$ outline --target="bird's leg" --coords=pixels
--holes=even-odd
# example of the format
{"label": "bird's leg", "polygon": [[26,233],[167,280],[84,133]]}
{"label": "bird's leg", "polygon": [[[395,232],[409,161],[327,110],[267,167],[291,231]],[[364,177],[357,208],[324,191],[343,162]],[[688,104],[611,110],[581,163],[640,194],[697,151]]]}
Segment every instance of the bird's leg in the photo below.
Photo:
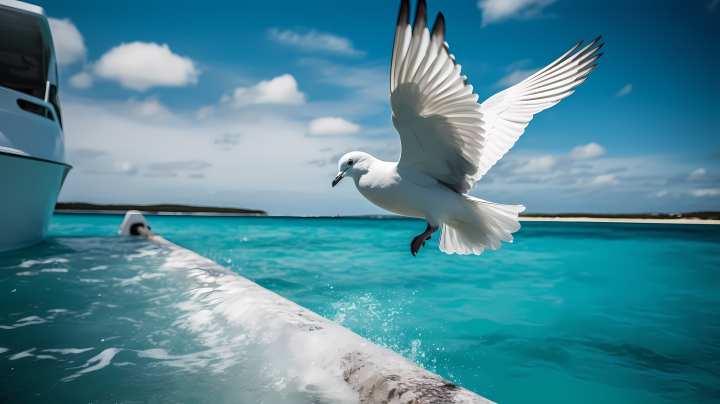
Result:
{"label": "bird's leg", "polygon": [[439,226],[432,226],[428,223],[426,230],[420,235],[414,238],[411,244],[411,252],[413,256],[418,252],[421,246],[425,246],[425,241],[431,239],[431,235],[439,229]]}

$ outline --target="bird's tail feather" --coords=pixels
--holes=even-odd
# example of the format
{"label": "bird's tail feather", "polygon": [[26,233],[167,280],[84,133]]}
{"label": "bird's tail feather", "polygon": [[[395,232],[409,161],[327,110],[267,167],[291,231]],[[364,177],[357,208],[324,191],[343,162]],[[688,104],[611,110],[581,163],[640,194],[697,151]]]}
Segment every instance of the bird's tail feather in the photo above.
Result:
{"label": "bird's tail feather", "polygon": [[473,254],[479,255],[487,248],[493,250],[500,248],[502,242],[512,242],[513,238],[511,234],[519,230],[518,213],[524,211],[525,207],[521,205],[505,205],[493,203],[466,195],[463,201],[467,215],[461,218],[452,218],[447,222],[443,223],[439,245],[441,251],[450,254],[457,253],[463,255]]}

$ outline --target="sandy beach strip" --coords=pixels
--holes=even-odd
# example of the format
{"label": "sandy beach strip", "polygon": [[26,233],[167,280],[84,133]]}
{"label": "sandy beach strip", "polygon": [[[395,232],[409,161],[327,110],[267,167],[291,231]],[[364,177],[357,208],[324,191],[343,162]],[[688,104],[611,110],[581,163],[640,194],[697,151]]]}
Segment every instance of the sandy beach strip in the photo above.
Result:
{"label": "sandy beach strip", "polygon": [[609,223],[634,223],[657,224],[697,224],[718,225],[720,224],[720,220],[708,220],[687,218],[669,219],[652,219],[630,218],[601,218],[579,217],[521,217],[518,218],[519,221],[542,221],[565,222],[586,222]]}

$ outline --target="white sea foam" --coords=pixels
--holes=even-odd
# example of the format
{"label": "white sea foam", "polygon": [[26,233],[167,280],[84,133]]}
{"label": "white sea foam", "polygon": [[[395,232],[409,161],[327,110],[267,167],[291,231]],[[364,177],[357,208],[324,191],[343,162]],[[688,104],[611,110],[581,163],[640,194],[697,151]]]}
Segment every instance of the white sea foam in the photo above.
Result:
{"label": "white sea foam", "polygon": [[115,355],[123,349],[117,348],[109,348],[106,349],[96,356],[87,361],[87,362],[83,367],[87,366],[92,363],[98,362],[96,365],[84,368],[83,370],[78,371],[72,375],[66,377],[61,379],[61,381],[66,382],[70,381],[87,373],[96,371],[108,366]]}
{"label": "white sea foam", "polygon": [[72,348],[52,349],[45,349],[41,351],[43,352],[50,352],[57,353],[65,355],[70,354],[77,354],[92,350],[95,349],[91,347],[89,348],[84,348],[80,349],[76,348]]}
{"label": "white sea foam", "polygon": [[9,361],[10,359],[11,361],[27,357],[32,357],[36,355],[29,353],[36,350],[36,348],[32,348],[30,349],[29,349],[13,355],[9,357]]}
{"label": "white sea foam", "polygon": [[62,258],[49,258],[51,259],[41,260],[29,260],[25,261],[19,265],[18,266],[18,267],[25,268],[29,268],[35,265],[43,264],[60,263],[65,263],[69,262],[68,259]]}

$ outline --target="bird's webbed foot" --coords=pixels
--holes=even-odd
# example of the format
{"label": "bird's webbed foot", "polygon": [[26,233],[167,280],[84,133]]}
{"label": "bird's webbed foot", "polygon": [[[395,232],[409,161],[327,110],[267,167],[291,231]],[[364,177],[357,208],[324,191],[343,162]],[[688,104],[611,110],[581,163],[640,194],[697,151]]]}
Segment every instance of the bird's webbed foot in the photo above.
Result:
{"label": "bird's webbed foot", "polygon": [[418,253],[421,246],[425,246],[425,241],[431,239],[431,234],[438,230],[440,226],[432,226],[428,223],[427,229],[419,236],[415,237],[411,243],[411,252],[413,256],[416,256],[416,253]]}

